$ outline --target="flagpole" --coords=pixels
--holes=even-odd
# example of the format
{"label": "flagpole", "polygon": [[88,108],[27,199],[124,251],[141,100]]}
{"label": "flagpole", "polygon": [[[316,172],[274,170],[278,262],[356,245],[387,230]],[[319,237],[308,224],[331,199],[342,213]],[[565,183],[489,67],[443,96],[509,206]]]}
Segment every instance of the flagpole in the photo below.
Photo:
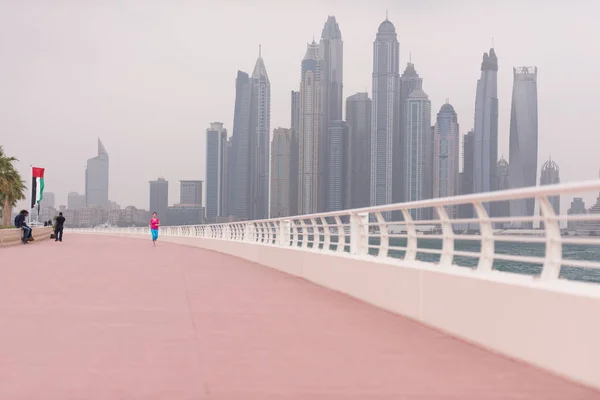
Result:
{"label": "flagpole", "polygon": [[29,194],[28,205],[27,204],[28,210],[28,225],[32,224],[31,223],[31,214],[32,206],[31,208],[32,194],[32,189],[31,184],[33,177],[33,165],[30,165],[29,186],[30,186],[29,190]]}

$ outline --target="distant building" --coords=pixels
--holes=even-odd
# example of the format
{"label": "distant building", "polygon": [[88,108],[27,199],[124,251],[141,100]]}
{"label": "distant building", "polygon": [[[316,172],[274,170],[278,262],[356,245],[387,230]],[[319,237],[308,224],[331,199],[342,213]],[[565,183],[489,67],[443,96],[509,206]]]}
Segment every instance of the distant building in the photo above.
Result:
{"label": "distant building", "polygon": [[298,145],[299,159],[298,200],[298,214],[311,214],[319,211],[319,197],[320,180],[324,173],[325,166],[319,162],[321,158],[319,145],[323,139],[321,138],[323,125],[322,126],[323,110],[322,102],[323,78],[322,71],[323,67],[318,45],[314,41],[307,46],[306,53],[301,63],[300,110],[300,115]]}
{"label": "distant building", "polygon": [[43,195],[43,199],[40,201],[39,206],[40,204],[40,209],[49,208],[55,208],[55,194],[51,192],[44,192]]}
{"label": "distant building", "polygon": [[290,181],[289,204],[289,215],[292,216],[298,215],[298,191],[299,157],[299,147],[300,121],[300,91],[291,91],[291,162]]}
{"label": "distant building", "polygon": [[[503,156],[502,156],[498,162],[496,167],[498,182],[498,190],[507,190],[510,188],[509,177],[509,164]],[[510,217],[510,201],[506,200],[502,201],[498,201],[491,204],[491,217]],[[504,222],[495,224],[495,228],[502,228],[510,226],[510,221],[504,221]]]}
{"label": "distant building", "polygon": [[[496,173],[496,168],[498,160],[498,106],[497,85],[498,59],[493,47],[488,53],[484,53],[481,68],[481,76],[477,83],[476,99],[475,104],[474,151],[473,178],[474,178],[473,193],[479,193],[497,190]],[[489,213],[489,207],[484,205]]]}
{"label": "distant building", "polygon": [[195,204],[178,204],[168,208],[167,213],[169,224],[171,226],[199,225],[204,223],[205,210],[202,206]]}
{"label": "distant building", "polygon": [[168,221],[167,213],[168,203],[168,182],[163,178],[159,178],[155,181],[150,181],[150,187],[149,206],[150,212],[157,212],[158,216],[161,220],[161,224],[162,223],[166,225]]}
{"label": "distant building", "polygon": [[[560,183],[560,172],[559,167],[551,158],[543,164],[541,170],[540,185],[549,185],[556,184]],[[560,196],[553,196],[548,198],[552,206],[555,215],[560,215]]]}
{"label": "distant building", "polygon": [[203,180],[180,180],[180,203],[183,204],[197,205],[200,206],[203,204],[203,195],[202,190]]}
{"label": "distant building", "polygon": [[[407,122],[404,155],[404,166],[403,171],[405,175],[403,180],[405,184],[404,193],[404,202],[412,202],[432,198],[433,162],[431,118],[431,103],[427,95],[421,90],[417,90],[410,95],[405,106],[405,113]],[[411,213],[413,219],[423,219],[428,217],[423,209],[412,209]]]}
{"label": "distant building", "polygon": [[[578,215],[587,214],[587,210],[584,203],[583,198],[577,197],[572,199],[571,205],[567,213],[569,215]],[[568,231],[578,231],[586,222],[580,221],[576,221],[572,219],[568,219]]]}
{"label": "distant building", "polygon": [[[394,25],[387,19],[380,24],[373,47],[372,104],[371,162],[371,177],[370,200],[371,206],[392,204],[393,173],[400,174],[402,170],[394,170],[394,157],[399,156],[393,154],[394,139],[400,135],[400,108],[406,105],[399,104],[400,90],[399,61],[399,43]],[[407,165],[406,159],[402,164]]]}
{"label": "distant building", "polygon": [[[392,202],[396,203],[404,201],[404,174],[398,171],[402,171],[404,164],[404,154],[405,142],[407,134],[406,129],[407,124],[406,117],[406,104],[411,93],[417,90],[423,90],[423,80],[418,74],[413,63],[409,61],[400,79],[398,118],[398,134],[394,134],[393,147],[393,173]],[[402,219],[401,212],[393,212],[393,220],[397,221]]]}
{"label": "distant building", "polygon": [[328,194],[328,211],[338,211],[350,208],[351,182],[351,172],[350,159],[351,143],[348,124],[344,121],[337,121],[331,120],[329,130],[329,161],[328,173],[329,177]]}
{"label": "distant building", "polygon": [[[474,155],[475,135],[473,129],[463,136],[463,149],[462,153],[463,161],[463,171],[460,175],[460,187],[461,185],[460,193],[461,195],[472,194],[474,185]],[[459,217],[463,219],[472,218],[473,216],[473,209],[471,204],[461,204],[459,207]]]}
{"label": "distant building", "polygon": [[86,207],[99,207],[103,209],[108,210],[110,206],[109,199],[109,156],[100,139],[98,139],[98,154],[95,158],[88,159],[86,171]]}
{"label": "distant building", "polygon": [[[433,198],[454,196],[460,194],[459,183],[459,168],[460,140],[459,127],[457,115],[452,105],[447,103],[443,105],[438,113],[434,130],[433,151]],[[454,216],[454,210],[447,210]]]}
{"label": "distant building", "polygon": [[273,138],[271,148],[271,191],[270,214],[270,218],[285,217],[290,215],[290,198],[292,150],[292,133],[290,129],[280,128],[276,128],[273,132]]}
{"label": "distant building", "polygon": [[[513,89],[511,111],[510,134],[510,158],[509,173],[510,189],[536,186],[537,181],[538,155],[538,112],[537,89],[537,67],[522,67],[513,69]],[[510,217],[529,217],[534,215],[535,203],[534,197],[526,199],[510,200]],[[527,223],[524,227],[530,227],[531,223]]]}
{"label": "distant building", "polygon": [[346,101],[346,117],[350,132],[351,144],[351,154],[350,158],[351,162],[351,201],[350,208],[360,208],[370,206],[371,150],[371,122],[372,102],[367,93],[357,93],[348,97]]}
{"label": "distant building", "polygon": [[330,141],[329,134],[332,122],[342,120],[343,114],[343,42],[340,29],[335,16],[329,16],[322,31],[321,39],[319,45],[319,54],[322,60],[321,76],[322,82],[322,112],[319,149],[320,159],[318,163],[325,166],[319,181],[319,212],[327,211],[329,202],[328,198],[329,194],[329,157],[330,153],[329,148]]}
{"label": "distant building", "polygon": [[225,170],[227,166],[225,163],[225,154],[227,143],[227,131],[221,122],[213,122],[206,132],[206,219],[208,223],[215,223],[217,216],[225,216],[224,210],[227,200],[225,197]]}
{"label": "distant building", "polygon": [[75,210],[80,209],[86,207],[86,200],[85,195],[82,195],[76,192],[70,192],[68,195],[68,199],[67,208],[71,210]]}

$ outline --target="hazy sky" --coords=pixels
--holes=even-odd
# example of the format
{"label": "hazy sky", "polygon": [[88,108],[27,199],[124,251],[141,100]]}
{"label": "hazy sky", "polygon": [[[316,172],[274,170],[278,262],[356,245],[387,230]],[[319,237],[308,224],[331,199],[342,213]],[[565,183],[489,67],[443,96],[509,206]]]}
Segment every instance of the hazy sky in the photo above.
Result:
{"label": "hazy sky", "polygon": [[290,126],[290,91],[299,87],[300,65],[308,42],[319,37],[328,15],[336,15],[344,42],[344,98],[358,92],[371,92],[372,46],[379,23],[385,18],[386,8],[397,30],[400,43],[402,70],[411,54],[435,114],[448,97],[457,111],[462,134],[473,127],[475,91],[482,54],[494,43],[499,58],[500,152],[508,159],[509,124],[513,66],[538,66],[539,114],[539,165],[550,156],[561,166],[561,180],[570,181],[597,178],[600,165],[600,112],[594,111],[600,91],[597,14],[600,8],[591,0],[524,0],[518,1],[418,0],[324,1],[251,0],[194,1],[156,0],[0,0],[0,142],[8,153],[21,159],[18,168],[28,180],[30,163],[46,168],[46,190],[56,193],[58,204],[66,204],[68,191],[84,191],[85,160],[96,155],[97,137],[101,138],[110,156],[110,198],[120,204],[148,208],[149,181],[163,175],[170,183],[169,203],[179,202],[179,179],[205,179],[205,130],[211,121],[222,121],[231,135],[237,69],[252,72],[260,44],[271,84],[271,128]]}

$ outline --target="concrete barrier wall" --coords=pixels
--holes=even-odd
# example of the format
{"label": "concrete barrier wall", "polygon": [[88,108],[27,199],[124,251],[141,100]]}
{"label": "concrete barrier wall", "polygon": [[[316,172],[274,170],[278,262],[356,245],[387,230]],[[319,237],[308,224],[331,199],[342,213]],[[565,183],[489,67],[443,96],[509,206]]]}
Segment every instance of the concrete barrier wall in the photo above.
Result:
{"label": "concrete barrier wall", "polygon": [[[564,281],[542,282],[534,277],[495,272],[485,274],[459,267],[443,268],[418,262],[402,265],[393,260],[378,260],[370,256],[361,257],[317,251],[275,247],[258,244],[208,239],[163,236],[159,240],[212,250],[231,255],[291,274],[331,289],[341,292],[379,307],[410,318],[488,349],[537,366],[572,380],[600,389],[600,285]],[[149,235],[138,236],[149,240]]]}
{"label": "concrete barrier wall", "polygon": [[[0,247],[3,247],[12,245],[21,244],[22,231],[19,229],[13,228],[15,229],[0,229]],[[32,235],[35,241],[44,240],[49,239],[51,234],[53,230],[52,227],[39,227],[37,228],[33,228]]]}

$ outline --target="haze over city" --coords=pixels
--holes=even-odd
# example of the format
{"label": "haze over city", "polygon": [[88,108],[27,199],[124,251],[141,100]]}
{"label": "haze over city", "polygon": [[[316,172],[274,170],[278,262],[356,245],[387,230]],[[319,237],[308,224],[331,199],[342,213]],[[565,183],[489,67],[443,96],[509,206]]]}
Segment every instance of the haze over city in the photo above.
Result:
{"label": "haze over city", "polygon": [[[600,60],[590,47],[600,33],[590,2],[578,1],[541,3],[537,1],[494,3],[471,1],[384,1],[356,2],[307,0],[302,2],[282,1],[225,1],[218,3],[193,2],[137,1],[0,1],[0,141],[6,152],[19,158],[18,169],[27,178],[30,164],[46,168],[47,191],[57,194],[57,204],[66,204],[68,191],[84,192],[86,160],[96,155],[98,137],[110,155],[110,199],[120,204],[148,209],[148,182],[161,176],[175,183],[183,179],[205,179],[205,132],[211,122],[222,121],[231,136],[233,125],[236,71],[252,72],[260,44],[271,87],[271,129],[290,126],[290,91],[300,88],[300,64],[309,41],[318,40],[328,15],[335,15],[344,41],[344,99],[357,92],[372,92],[373,44],[378,26],[387,16],[394,23],[400,44],[400,71],[411,58],[432,103],[432,118],[448,98],[457,112],[461,136],[473,128],[475,90],[483,54],[493,46],[498,56],[499,154],[508,158],[509,129],[513,66],[538,66],[539,129],[538,168],[551,156],[560,166],[562,182],[597,178],[600,165],[596,127],[600,125],[600,116],[595,112]],[[170,203],[177,203],[179,187],[173,183],[170,187]],[[564,199],[561,208],[567,208],[570,199]]]}

